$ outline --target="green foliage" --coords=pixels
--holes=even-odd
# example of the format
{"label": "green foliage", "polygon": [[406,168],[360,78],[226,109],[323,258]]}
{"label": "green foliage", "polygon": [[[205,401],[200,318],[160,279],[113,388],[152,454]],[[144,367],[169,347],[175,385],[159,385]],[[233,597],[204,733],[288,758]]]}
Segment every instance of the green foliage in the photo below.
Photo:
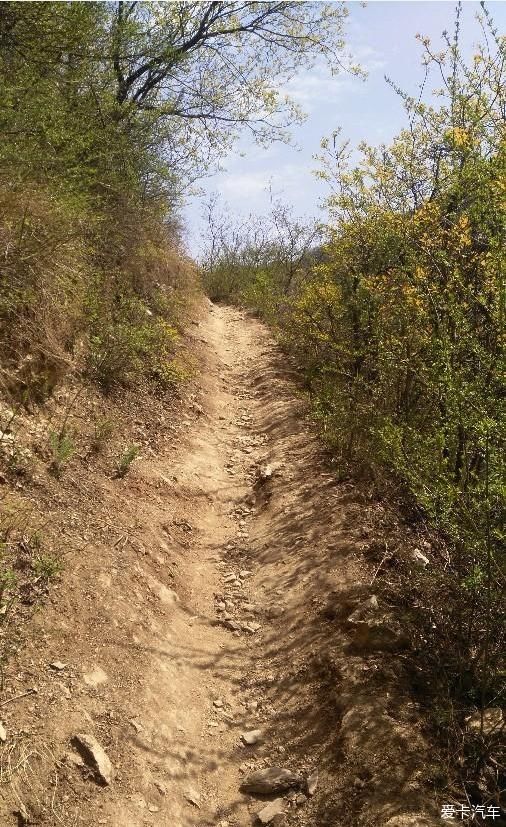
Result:
{"label": "green foliage", "polygon": [[50,469],[54,476],[60,477],[66,464],[72,456],[75,450],[75,445],[71,436],[64,430],[52,431],[49,436],[49,441],[52,457]]}
{"label": "green foliage", "polygon": [[138,375],[148,375],[165,385],[166,368],[173,355],[178,336],[178,332],[162,318],[153,316],[152,312],[143,301],[135,297],[121,300],[119,307],[113,311],[111,321],[99,319],[91,337],[90,365],[97,379],[105,390],[109,390],[116,385],[127,385]]}
{"label": "green foliage", "polygon": [[306,276],[312,264],[315,251],[321,239],[321,228],[317,221],[296,218],[287,206],[278,201],[273,203],[270,214],[262,218],[250,216],[245,220],[235,223],[219,211],[216,199],[212,199],[208,206],[208,223],[207,244],[203,258],[203,282],[208,295],[215,301],[227,301],[244,304],[261,312],[266,319],[275,322],[285,301],[286,295],[291,294]]}
{"label": "green foliage", "polygon": [[36,576],[45,582],[47,582],[55,578],[62,570],[62,565],[60,561],[52,555],[44,554],[40,554],[32,561],[32,567]]}
{"label": "green foliage", "polygon": [[123,478],[129,470],[132,463],[139,454],[139,446],[132,444],[124,451],[118,462],[115,475],[119,478]]}
{"label": "green foliage", "polygon": [[239,231],[210,232],[209,254],[204,262],[208,282],[236,301],[252,303],[275,327],[283,346],[295,355],[306,377],[310,398],[323,432],[344,465],[394,479],[447,540],[451,560],[440,579],[425,572],[412,587],[414,600],[422,592],[426,616],[418,620],[420,649],[431,660],[437,684],[447,680],[446,692],[462,701],[486,704],[503,691],[504,621],[504,391],[501,340],[504,335],[504,252],[506,153],[504,124],[506,45],[485,16],[488,39],[468,66],[458,49],[459,17],[454,41],[446,43],[446,52],[434,54],[424,40],[426,71],[436,70],[445,84],[435,103],[403,96],[410,125],[390,146],[361,146],[359,165],[351,165],[351,152],[335,140],[323,142],[322,175],[332,186],[326,242],[289,280],[282,247],[274,248],[246,234],[247,243],[238,242]]}
{"label": "green foliage", "polygon": [[17,577],[12,568],[9,567],[0,569],[0,604],[3,604],[9,593],[14,590],[17,584]]}
{"label": "green foliage", "polygon": [[3,356],[0,380],[10,394],[39,403],[49,396],[64,374],[86,359],[103,388],[132,383],[143,375],[168,388],[178,381],[180,370],[173,360],[177,331],[181,330],[195,274],[181,250],[178,211],[183,190],[218,160],[245,125],[263,142],[286,137],[284,127],[301,116],[295,103],[273,90],[273,81],[290,78],[297,69],[323,59],[334,69],[339,69],[345,8],[341,3],[144,3],[6,3],[0,16],[0,91],[2,98],[2,137],[0,156],[3,185],[0,194],[2,269],[0,276],[0,345]]}

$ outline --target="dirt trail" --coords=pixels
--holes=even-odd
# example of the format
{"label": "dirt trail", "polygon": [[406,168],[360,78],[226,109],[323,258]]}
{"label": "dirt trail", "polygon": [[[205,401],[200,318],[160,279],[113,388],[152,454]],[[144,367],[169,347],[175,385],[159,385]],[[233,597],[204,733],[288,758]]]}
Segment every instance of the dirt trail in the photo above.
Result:
{"label": "dirt trail", "polygon": [[[201,406],[187,430],[184,449],[170,450],[141,465],[137,500],[124,520],[142,538],[131,552],[120,543],[92,567],[86,560],[75,571],[75,594],[45,610],[37,622],[57,635],[45,644],[56,656],[55,638],[83,668],[65,683],[63,698],[54,691],[32,743],[53,789],[50,810],[41,806],[35,824],[184,827],[251,825],[264,802],[239,792],[242,777],[251,770],[275,764],[306,775],[318,768],[319,782],[313,798],[287,801],[287,825],[384,825],[395,815],[430,810],[422,772],[423,743],[415,706],[407,699],[396,696],[390,660],[352,652],[344,620],[365,598],[362,552],[368,533],[365,507],[358,493],[329,474],[321,448],[304,417],[304,407],[287,377],[283,358],[262,325],[236,310],[212,306],[198,328],[205,351]],[[84,776],[68,744],[75,732],[92,732],[106,749],[114,768],[114,782],[101,788]],[[4,813],[18,800],[33,812],[43,797],[37,783],[26,771],[9,786]],[[261,743],[246,747],[240,734],[261,728]],[[428,816],[389,823],[428,826]],[[48,769],[48,755],[54,759],[57,771]]]}

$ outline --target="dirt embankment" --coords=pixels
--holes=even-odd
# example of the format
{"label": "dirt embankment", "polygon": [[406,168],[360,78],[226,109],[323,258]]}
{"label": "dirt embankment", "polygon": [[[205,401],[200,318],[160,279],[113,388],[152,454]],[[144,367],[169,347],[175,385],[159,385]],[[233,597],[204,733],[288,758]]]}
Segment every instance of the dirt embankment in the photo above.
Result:
{"label": "dirt embankment", "polygon": [[[296,825],[423,827],[438,823],[426,775],[427,752],[416,704],[398,688],[398,665],[404,646],[403,630],[375,595],[376,566],[367,562],[367,553],[381,529],[383,508],[333,476],[280,354],[262,325],[236,310],[211,306],[197,329],[203,364],[200,392],[175,431],[163,429],[123,481],[93,472],[81,553],[70,553],[58,584],[29,623],[29,635],[6,667],[2,717],[5,729],[0,768],[0,824],[191,827],[251,825],[272,799],[284,799],[262,815],[266,823]],[[239,789],[252,772],[274,766],[291,771],[293,780],[274,795],[249,794]],[[62,504],[79,522],[80,500]],[[53,501],[54,520],[62,517]]]}

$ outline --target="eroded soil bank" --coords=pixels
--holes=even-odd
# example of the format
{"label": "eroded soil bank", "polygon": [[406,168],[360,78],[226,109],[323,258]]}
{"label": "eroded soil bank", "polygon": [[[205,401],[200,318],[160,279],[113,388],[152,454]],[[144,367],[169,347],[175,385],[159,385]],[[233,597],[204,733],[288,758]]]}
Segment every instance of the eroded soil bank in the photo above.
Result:
{"label": "eroded soil bank", "polygon": [[[29,640],[8,668],[12,695],[31,692],[1,709],[7,737],[2,749],[0,823],[126,827],[244,826],[258,823],[256,813],[274,798],[242,794],[239,786],[251,771],[275,765],[300,775],[300,786],[280,793],[286,815],[275,815],[270,824],[384,826],[439,824],[426,776],[427,751],[415,702],[397,687],[397,660],[403,646],[402,631],[374,595],[375,570],[365,555],[381,523],[381,505],[369,502],[349,483],[335,481],[280,352],[263,326],[240,311],[211,305],[198,325],[204,365],[199,399],[181,439],[142,459],[123,481],[109,481],[96,495],[122,527],[114,543],[90,544],[77,559],[69,560],[58,590],[34,617]],[[93,735],[112,764],[96,768],[74,738]],[[305,780],[317,770],[319,781],[309,797]]]}

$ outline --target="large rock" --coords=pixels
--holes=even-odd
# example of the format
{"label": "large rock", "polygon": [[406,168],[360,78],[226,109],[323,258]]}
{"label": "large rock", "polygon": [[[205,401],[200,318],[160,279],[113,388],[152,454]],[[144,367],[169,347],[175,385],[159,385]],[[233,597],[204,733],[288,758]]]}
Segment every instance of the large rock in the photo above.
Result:
{"label": "large rock", "polygon": [[86,764],[92,769],[97,780],[104,785],[108,785],[112,782],[113,770],[111,762],[105,751],[95,738],[91,735],[85,734],[77,734],[73,739],[73,744],[83,758]]}
{"label": "large rock", "polygon": [[348,618],[347,623],[352,626],[360,622],[369,620],[376,617],[379,612],[379,604],[377,596],[373,594],[370,598],[359,604],[358,606]]}
{"label": "large rock", "polygon": [[256,771],[252,773],[244,779],[240,787],[241,791],[261,795],[267,795],[281,793],[293,788],[300,788],[303,782],[302,777],[284,768],[273,766],[265,769]]}
{"label": "large rock", "polygon": [[351,646],[353,650],[364,654],[377,651],[396,651],[409,646],[409,639],[398,621],[389,615],[380,612],[374,597],[360,606],[350,617],[347,624],[351,637]]}

